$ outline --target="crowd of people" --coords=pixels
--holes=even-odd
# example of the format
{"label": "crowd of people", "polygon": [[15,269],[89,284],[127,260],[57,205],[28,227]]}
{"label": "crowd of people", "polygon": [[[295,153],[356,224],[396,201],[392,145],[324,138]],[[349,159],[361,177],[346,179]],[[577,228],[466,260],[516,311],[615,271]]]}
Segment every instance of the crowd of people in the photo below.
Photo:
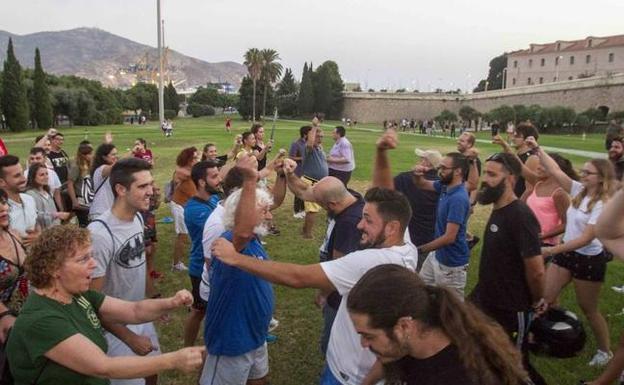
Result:
{"label": "crowd of people", "polygon": [[[320,385],[425,384],[546,384],[529,360],[530,322],[558,304],[562,289],[572,282],[578,303],[587,319],[598,348],[587,365],[607,368],[591,385],[611,384],[624,369],[624,335],[613,356],[607,324],[598,307],[608,262],[615,256],[624,258],[624,194],[620,187],[624,150],[622,136],[612,136],[607,158],[586,161],[578,173],[561,154],[548,153],[539,146],[539,131],[530,123],[519,123],[508,138],[492,137],[502,150],[481,161],[474,134],[464,131],[457,137],[457,150],[443,155],[435,149],[415,149],[417,161],[413,168],[394,174],[389,153],[399,148],[399,136],[394,127],[387,127],[376,142],[370,188],[362,195],[348,186],[355,166],[355,152],[343,125],[332,129],[333,147],[323,149],[324,130],[317,118],[301,128],[289,151],[281,150],[272,155],[274,144],[259,122],[237,137],[228,152],[221,156],[215,143],[181,149],[162,195],[171,210],[174,226],[171,270],[188,272],[191,291],[181,288],[173,297],[161,298],[153,283],[162,276],[154,267],[157,237],[155,212],[162,199],[153,179],[154,155],[144,139],[137,138],[128,154],[119,154],[110,133],[99,144],[81,141],[72,160],[64,149],[63,134],[53,129],[35,140],[24,169],[17,155],[8,150],[0,158],[0,323],[1,361],[6,360],[1,384],[11,376],[15,383],[157,384],[159,372],[174,369],[198,373],[201,385],[269,384],[268,342],[275,340],[273,285],[317,289],[316,302],[322,308],[323,322],[319,344],[326,361],[319,380]],[[272,213],[283,204],[288,190],[294,195],[293,216],[304,220],[300,236],[311,239],[321,211],[328,215],[318,263],[305,265],[272,261],[262,238],[280,234]],[[190,308],[183,327],[184,349],[163,353],[153,321],[185,305]],[[493,206],[483,234],[470,234],[468,224],[476,204]],[[479,257],[478,279],[473,290],[466,294],[468,265]],[[482,242],[480,257],[470,254],[476,243]],[[195,346],[203,322],[203,345]]]}

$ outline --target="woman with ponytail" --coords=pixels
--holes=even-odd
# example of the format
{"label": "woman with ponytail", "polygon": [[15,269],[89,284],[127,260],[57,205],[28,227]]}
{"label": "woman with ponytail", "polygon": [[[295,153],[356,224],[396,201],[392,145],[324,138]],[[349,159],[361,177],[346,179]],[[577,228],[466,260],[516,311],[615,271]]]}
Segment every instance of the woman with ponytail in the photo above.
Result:
{"label": "woman with ponytail", "polygon": [[398,265],[380,265],[368,271],[353,288],[348,297],[347,308],[357,331],[361,336],[363,346],[367,347],[382,361],[387,384],[452,385],[517,385],[529,383],[528,375],[522,367],[521,357],[502,328],[469,303],[462,302],[456,294],[445,288],[424,285],[416,274]]}

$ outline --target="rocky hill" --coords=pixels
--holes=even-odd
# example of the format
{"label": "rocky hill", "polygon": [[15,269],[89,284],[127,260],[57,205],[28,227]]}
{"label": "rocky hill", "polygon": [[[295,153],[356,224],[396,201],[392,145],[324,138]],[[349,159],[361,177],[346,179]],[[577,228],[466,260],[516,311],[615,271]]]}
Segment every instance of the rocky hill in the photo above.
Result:
{"label": "rocky hill", "polygon": [[[6,47],[10,36],[13,40],[15,53],[22,66],[32,68],[34,64],[34,48],[39,47],[45,72],[61,75],[74,75],[100,81],[106,86],[126,88],[140,80],[149,81],[155,79],[156,75],[158,53],[157,49],[96,28],[79,28],[70,30],[53,32],[41,32],[24,35],[17,35],[0,30],[0,62],[6,58]],[[168,70],[165,80],[171,80],[181,88],[195,87],[210,82],[227,82],[233,84],[236,89],[247,71],[243,65],[235,62],[225,62],[211,63],[187,56],[172,50],[167,50],[167,66]]]}

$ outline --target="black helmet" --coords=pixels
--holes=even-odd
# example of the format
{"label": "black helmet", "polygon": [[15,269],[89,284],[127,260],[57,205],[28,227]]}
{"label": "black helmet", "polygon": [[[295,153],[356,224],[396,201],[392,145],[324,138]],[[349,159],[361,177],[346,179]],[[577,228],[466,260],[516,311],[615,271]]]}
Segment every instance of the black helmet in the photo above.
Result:
{"label": "black helmet", "polygon": [[583,349],[586,339],[586,335],[582,323],[574,313],[568,310],[554,307],[549,309],[542,315],[533,321],[530,330],[533,334],[534,340],[530,345],[531,350],[535,353],[542,353],[553,357],[564,358],[573,357]]}

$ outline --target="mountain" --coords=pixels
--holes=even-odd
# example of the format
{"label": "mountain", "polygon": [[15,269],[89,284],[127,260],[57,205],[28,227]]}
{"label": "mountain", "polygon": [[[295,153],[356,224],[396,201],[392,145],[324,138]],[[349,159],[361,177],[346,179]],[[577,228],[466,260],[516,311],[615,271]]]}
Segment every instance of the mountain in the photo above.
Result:
{"label": "mountain", "polygon": [[[46,72],[59,75],[74,75],[100,81],[106,86],[124,88],[129,87],[139,80],[149,81],[155,79],[158,66],[158,52],[157,48],[141,44],[97,28],[78,28],[70,30],[51,32],[41,32],[24,35],[18,35],[0,30],[0,62],[4,61],[9,37],[13,39],[15,53],[22,66],[30,68],[34,67],[34,53],[36,47],[40,48],[43,66]],[[211,63],[187,56],[173,50],[167,50],[167,69],[165,81],[171,80],[180,88],[188,88],[211,83],[227,82],[238,88],[242,79],[248,73],[244,65],[234,62],[225,62]]]}

